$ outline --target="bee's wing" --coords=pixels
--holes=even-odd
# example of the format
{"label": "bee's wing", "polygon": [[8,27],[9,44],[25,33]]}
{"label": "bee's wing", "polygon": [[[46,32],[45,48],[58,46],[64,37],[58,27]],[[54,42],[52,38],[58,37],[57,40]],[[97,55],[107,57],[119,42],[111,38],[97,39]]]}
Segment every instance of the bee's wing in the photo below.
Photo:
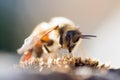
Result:
{"label": "bee's wing", "polygon": [[45,23],[42,23],[35,28],[30,36],[24,40],[24,43],[20,49],[18,49],[18,53],[23,53],[28,50],[29,50],[30,48],[31,50],[34,45],[35,39],[33,39],[37,37],[37,39],[41,40],[41,39],[52,31],[58,28],[58,26],[56,26],[50,27],[49,24]]}
{"label": "bee's wing", "polygon": [[32,48],[32,45],[34,41],[33,42],[33,37],[35,36],[30,36],[24,40],[24,43],[21,48],[16,51],[21,54],[22,53],[23,53],[28,50]]}
{"label": "bee's wing", "polygon": [[45,22],[41,22],[43,23],[38,24],[34,30],[33,31],[31,35],[36,35],[43,32],[44,31],[45,31],[50,28],[49,24]]}
{"label": "bee's wing", "polygon": [[42,22],[44,23],[41,23],[38,25],[37,26],[30,35],[30,36],[27,37],[24,41],[24,43],[21,48],[16,51],[21,54],[22,53],[23,53],[28,50],[32,48],[34,43],[34,37],[35,37],[40,33],[44,31],[49,27],[48,23]]}

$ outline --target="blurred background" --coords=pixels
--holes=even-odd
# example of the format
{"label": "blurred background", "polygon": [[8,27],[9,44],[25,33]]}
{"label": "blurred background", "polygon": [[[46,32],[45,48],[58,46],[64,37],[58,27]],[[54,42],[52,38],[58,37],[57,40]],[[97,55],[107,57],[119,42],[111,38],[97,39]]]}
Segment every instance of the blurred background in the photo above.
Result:
{"label": "blurred background", "polygon": [[0,63],[5,63],[2,61],[6,61],[6,62],[10,61],[9,58],[11,59],[13,63],[19,61],[19,57],[16,51],[19,47],[20,48],[23,43],[23,41],[32,31],[34,27],[38,24],[43,21],[49,21],[52,17],[61,16],[68,18],[75,22],[77,26],[80,26],[80,31],[85,34],[92,34],[97,35],[97,38],[92,39],[83,41],[83,47],[88,56],[92,57],[99,60],[103,63],[107,63],[111,65],[113,67],[120,67],[120,65],[118,62],[120,59],[120,35],[119,37],[120,31],[120,0],[0,0]]}

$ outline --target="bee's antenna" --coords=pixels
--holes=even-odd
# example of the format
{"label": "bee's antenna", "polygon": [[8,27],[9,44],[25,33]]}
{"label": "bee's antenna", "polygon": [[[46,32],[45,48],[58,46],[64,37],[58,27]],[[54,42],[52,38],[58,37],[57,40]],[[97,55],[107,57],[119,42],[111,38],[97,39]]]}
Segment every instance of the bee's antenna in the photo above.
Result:
{"label": "bee's antenna", "polygon": [[90,39],[90,37],[97,37],[94,35],[81,35],[80,37],[83,39]]}

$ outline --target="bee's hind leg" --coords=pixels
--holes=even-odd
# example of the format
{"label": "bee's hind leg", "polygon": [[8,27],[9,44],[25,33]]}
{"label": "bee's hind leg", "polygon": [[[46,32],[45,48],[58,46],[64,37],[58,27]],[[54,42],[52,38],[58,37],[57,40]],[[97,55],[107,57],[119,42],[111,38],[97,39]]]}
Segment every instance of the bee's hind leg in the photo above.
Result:
{"label": "bee's hind leg", "polygon": [[20,60],[20,62],[24,62],[30,60],[30,59],[32,55],[32,54],[31,50],[29,50],[25,52],[22,56]]}

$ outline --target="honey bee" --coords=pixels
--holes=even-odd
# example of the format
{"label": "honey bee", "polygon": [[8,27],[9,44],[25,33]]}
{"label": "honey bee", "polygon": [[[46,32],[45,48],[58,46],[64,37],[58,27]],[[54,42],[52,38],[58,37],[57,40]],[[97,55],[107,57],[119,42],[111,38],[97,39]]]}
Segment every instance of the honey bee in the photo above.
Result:
{"label": "honey bee", "polygon": [[66,18],[62,17],[56,17],[54,18],[47,23],[48,22],[43,22],[38,25],[33,31],[28,38],[25,39],[24,43],[20,49],[18,49],[18,53],[24,53],[23,58],[22,56],[22,61],[27,61],[32,57],[30,56],[41,57],[43,53],[49,53],[62,49],[67,49],[70,54],[80,39],[87,39],[91,37],[97,37],[93,35],[83,35],[72,21]]}

